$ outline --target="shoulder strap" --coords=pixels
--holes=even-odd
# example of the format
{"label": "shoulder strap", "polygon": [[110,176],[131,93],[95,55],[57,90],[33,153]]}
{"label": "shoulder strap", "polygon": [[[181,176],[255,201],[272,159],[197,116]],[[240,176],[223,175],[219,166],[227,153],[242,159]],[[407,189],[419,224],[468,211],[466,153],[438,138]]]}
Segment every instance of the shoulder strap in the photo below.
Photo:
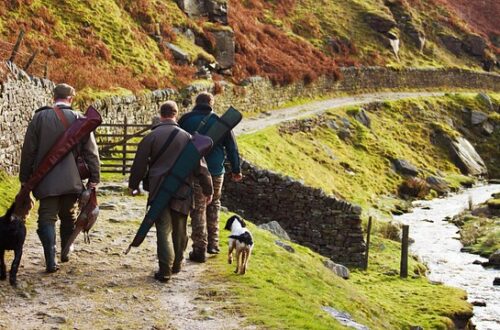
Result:
{"label": "shoulder strap", "polygon": [[55,112],[57,116],[62,123],[66,130],[70,126],[67,119],[60,108],[56,105],[53,109]]}
{"label": "shoulder strap", "polygon": [[180,129],[176,128],[174,128],[174,129],[169,135],[166,141],[160,150],[151,161],[149,165],[149,169],[150,168],[166,150],[173,140],[178,133],[179,133]]}
{"label": "shoulder strap", "polygon": [[209,118],[211,117],[213,113],[211,112],[206,116],[204,117],[195,131],[199,133],[199,131],[205,127],[207,123]]}

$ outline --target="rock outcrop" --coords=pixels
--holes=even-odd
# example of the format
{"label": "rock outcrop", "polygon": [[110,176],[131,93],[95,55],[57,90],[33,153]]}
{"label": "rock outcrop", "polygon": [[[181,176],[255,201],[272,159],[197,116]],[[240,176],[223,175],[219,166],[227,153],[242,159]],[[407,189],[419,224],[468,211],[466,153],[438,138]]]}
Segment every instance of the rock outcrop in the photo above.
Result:
{"label": "rock outcrop", "polygon": [[498,269],[500,269],[500,250],[497,250],[489,256],[489,260],[488,263],[489,265],[494,267]]}
{"label": "rock outcrop", "polygon": [[227,0],[177,0],[179,7],[187,14],[192,17],[203,16],[208,17],[210,21],[217,22],[224,24],[228,24],[227,13],[228,9]]}
{"label": "rock outcrop", "polygon": [[216,30],[211,32],[215,40],[214,55],[218,64],[219,68],[223,70],[233,67],[235,63],[235,45],[234,32],[230,29],[223,29],[221,30]]}
{"label": "rock outcrop", "polygon": [[485,51],[487,47],[486,41],[480,36],[475,34],[469,34],[464,38],[463,47],[466,52],[474,56],[482,57],[485,55]]}
{"label": "rock outcrop", "polygon": [[387,0],[386,4],[389,8],[393,16],[397,23],[398,28],[406,34],[417,48],[422,51],[425,45],[426,37],[423,28],[417,24],[411,13],[410,9],[408,5],[405,1],[397,0]]}
{"label": "rock outcrop", "polygon": [[462,137],[457,138],[449,141],[449,150],[451,154],[453,160],[463,173],[476,176],[482,176],[487,174],[487,169],[483,160],[472,145],[468,140]]}
{"label": "rock outcrop", "polygon": [[455,36],[448,34],[440,34],[439,37],[444,46],[452,53],[457,56],[460,56],[462,52],[462,41],[458,38]]}
{"label": "rock outcrop", "polygon": [[397,159],[392,162],[395,168],[395,170],[400,174],[401,174],[405,176],[417,176],[419,173],[419,169],[408,161],[401,159]]}
{"label": "rock outcrop", "polygon": [[271,221],[271,222],[263,224],[258,226],[260,228],[268,231],[272,233],[278,237],[282,239],[289,240],[291,240],[287,232],[280,226],[279,222],[275,221]]}

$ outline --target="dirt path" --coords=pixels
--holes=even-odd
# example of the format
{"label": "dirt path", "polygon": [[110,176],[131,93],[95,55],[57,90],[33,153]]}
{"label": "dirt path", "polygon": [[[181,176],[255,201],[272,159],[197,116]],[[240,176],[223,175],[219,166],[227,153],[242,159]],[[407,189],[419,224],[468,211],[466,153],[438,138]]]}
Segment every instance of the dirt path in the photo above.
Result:
{"label": "dirt path", "polygon": [[442,96],[446,93],[438,92],[380,92],[378,93],[363,94],[319,101],[309,103],[273,111],[263,114],[258,117],[243,120],[235,129],[235,134],[248,134],[279,123],[310,115],[321,113],[329,109],[353,105],[358,105],[378,101],[389,101],[407,98],[416,97]]}
{"label": "dirt path", "polygon": [[[187,261],[183,270],[166,285],[153,280],[152,275],[157,266],[154,228],[140,248],[132,250],[128,256],[123,254],[138,227],[137,219],[143,218],[145,199],[116,195],[100,196],[101,210],[98,222],[91,234],[91,245],[84,244],[82,236],[77,238],[77,245],[69,263],[61,264],[61,270],[54,274],[44,274],[43,250],[33,227],[29,229],[22,262],[18,277],[19,285],[17,289],[11,288],[7,282],[0,282],[0,329],[200,329],[239,329],[241,321],[235,314],[230,317],[222,312],[221,303],[209,301],[200,290],[204,271],[211,263],[195,264]],[[13,257],[10,251],[6,256],[9,264]]]}

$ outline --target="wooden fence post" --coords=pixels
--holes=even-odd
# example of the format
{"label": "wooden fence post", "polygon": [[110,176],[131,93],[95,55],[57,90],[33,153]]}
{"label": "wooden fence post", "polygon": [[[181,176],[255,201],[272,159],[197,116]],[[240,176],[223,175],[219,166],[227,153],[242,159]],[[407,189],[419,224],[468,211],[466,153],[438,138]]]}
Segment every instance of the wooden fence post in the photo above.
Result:
{"label": "wooden fence post", "polygon": [[403,225],[402,239],[401,252],[400,274],[401,279],[402,278],[407,278],[408,274],[408,255],[409,233],[409,225]]}
{"label": "wooden fence post", "polygon": [[126,170],[127,162],[126,164],[127,152],[127,145],[128,125],[128,120],[126,115],[124,118],[124,140],[123,144],[122,167],[122,175],[124,175],[126,174]]}
{"label": "wooden fence post", "polygon": [[40,50],[35,50],[22,70],[27,71],[33,62],[36,56],[38,55],[39,51]]}
{"label": "wooden fence post", "polygon": [[24,37],[24,30],[21,30],[19,34],[15,45],[12,52],[11,56],[8,61],[13,63],[20,47],[22,41]]}
{"label": "wooden fence post", "polygon": [[44,78],[47,79],[48,77],[49,68],[48,66],[48,62],[46,62],[44,68]]}
{"label": "wooden fence post", "polygon": [[364,270],[367,270],[368,268],[369,251],[370,245],[370,241],[372,222],[372,218],[370,215],[368,222],[367,232],[366,247],[366,251],[364,263]]}

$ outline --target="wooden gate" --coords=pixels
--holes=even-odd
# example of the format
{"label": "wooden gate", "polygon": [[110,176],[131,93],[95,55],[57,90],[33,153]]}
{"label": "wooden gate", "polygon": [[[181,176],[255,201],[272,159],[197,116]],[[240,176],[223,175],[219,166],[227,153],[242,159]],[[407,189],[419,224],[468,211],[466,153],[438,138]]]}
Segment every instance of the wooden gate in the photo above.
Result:
{"label": "wooden gate", "polygon": [[120,173],[124,175],[130,173],[130,168],[134,159],[138,144],[151,128],[152,124],[129,124],[126,116],[123,124],[101,124],[95,132],[97,142],[101,161],[101,172],[106,173]]}

